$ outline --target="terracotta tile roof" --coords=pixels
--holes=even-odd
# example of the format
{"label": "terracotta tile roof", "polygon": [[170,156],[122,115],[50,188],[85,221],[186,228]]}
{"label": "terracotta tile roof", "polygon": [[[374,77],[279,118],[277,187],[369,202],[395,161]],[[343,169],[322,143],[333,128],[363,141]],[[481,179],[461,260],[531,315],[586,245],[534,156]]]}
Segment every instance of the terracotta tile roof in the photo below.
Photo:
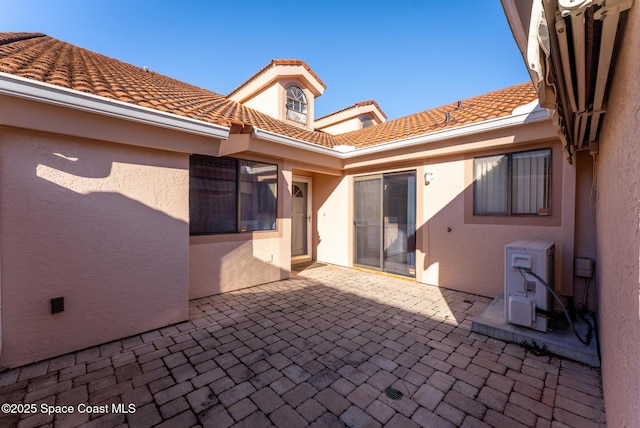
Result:
{"label": "terracotta tile roof", "polygon": [[[358,148],[401,139],[413,136],[424,134],[504,116],[510,115],[515,108],[529,103],[538,98],[532,83],[527,82],[474,97],[458,102],[427,110],[360,130],[334,136],[338,144],[351,145]],[[449,121],[445,119],[449,112]]]}
{"label": "terracotta tile roof", "polygon": [[380,112],[384,117],[386,120],[387,116],[377,103],[373,100],[368,100],[366,101],[356,102],[356,103],[352,105],[331,113],[315,119],[316,121],[319,120],[338,114],[345,111],[362,106],[370,105],[374,105]]}
{"label": "terracotta tile roof", "polygon": [[233,122],[241,122],[269,131],[329,147],[333,146],[333,137],[325,132],[312,131],[281,121],[232,101],[220,94],[188,84],[154,72],[69,44],[39,33],[0,33],[0,71],[18,76],[159,110],[208,122],[227,126]]}
{"label": "terracotta tile roof", "polygon": [[275,66],[280,65],[302,66],[320,83],[322,87],[326,89],[326,85],[308,65],[304,61],[293,59],[272,59],[272,61],[248,79],[238,87],[229,93],[226,97],[231,97],[236,93],[263,74],[271,68]]}
{"label": "terracotta tile roof", "polygon": [[[462,101],[462,107],[458,109],[456,103],[425,111],[353,132],[336,136],[317,130],[313,131],[281,121],[228,99],[223,95],[176,80],[171,78],[58,40],[40,33],[0,33],[0,72],[7,73],[145,107],[225,126],[245,124],[286,136],[328,147],[340,144],[362,147],[422,134],[502,116],[509,115],[514,108],[528,103],[537,97],[531,83],[521,84]],[[450,121],[445,123],[445,112],[450,112]],[[296,66],[305,63],[294,60]]]}

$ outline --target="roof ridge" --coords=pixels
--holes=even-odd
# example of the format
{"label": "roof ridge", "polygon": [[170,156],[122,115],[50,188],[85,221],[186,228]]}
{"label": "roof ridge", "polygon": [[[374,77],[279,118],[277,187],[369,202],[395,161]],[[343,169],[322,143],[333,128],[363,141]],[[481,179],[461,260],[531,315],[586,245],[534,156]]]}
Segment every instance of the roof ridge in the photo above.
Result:
{"label": "roof ridge", "polygon": [[[460,106],[454,102],[355,131],[334,136],[321,130],[310,130],[270,116],[250,108],[219,93],[83,48],[52,38],[41,33],[14,33],[0,32],[0,72],[89,93],[99,96],[171,113],[211,123],[222,124],[230,121],[241,121],[249,125],[292,138],[328,147],[341,144],[363,147],[495,118],[512,114],[514,108],[525,104],[537,98],[537,93],[530,82],[499,89],[463,100]],[[271,60],[270,65],[286,63],[302,64],[301,60]],[[354,104],[367,105],[374,100]],[[446,111],[452,112],[446,121]],[[12,44],[11,41],[28,40]]]}
{"label": "roof ridge", "polygon": [[224,97],[230,98],[235,94],[248,85],[270,69],[276,66],[280,65],[303,66],[326,90],[326,85],[309,66],[303,60],[295,59],[272,59],[268,64],[248,78],[247,80],[242,83],[226,95]]}
{"label": "roof ridge", "polygon": [[351,105],[338,110],[324,115],[313,120],[318,121],[345,111],[361,106],[372,105],[376,106],[385,118],[386,120],[387,116],[375,100],[367,100],[361,101],[355,103]]}
{"label": "roof ridge", "polygon": [[[30,39],[42,37],[46,37],[46,34],[42,33],[34,33],[24,32],[12,33],[9,32],[5,33],[0,33],[0,45],[2,45]],[[7,36],[6,38],[3,36]]]}
{"label": "roof ridge", "polygon": [[[529,81],[494,90],[483,94],[477,95],[407,115],[365,128],[334,136],[338,144],[354,145],[358,147],[377,144],[411,135],[432,132],[439,129],[448,128],[481,121],[510,114],[514,108],[530,102],[529,98],[537,98],[533,84]],[[511,98],[509,94],[514,91],[521,92],[520,96],[526,95],[527,101],[522,100],[522,104],[514,105],[510,103],[500,102],[501,106],[494,106],[490,109],[484,105],[488,102],[496,104],[496,97]],[[361,139],[367,140],[367,143],[361,143]],[[450,113],[448,121],[446,113]]]}

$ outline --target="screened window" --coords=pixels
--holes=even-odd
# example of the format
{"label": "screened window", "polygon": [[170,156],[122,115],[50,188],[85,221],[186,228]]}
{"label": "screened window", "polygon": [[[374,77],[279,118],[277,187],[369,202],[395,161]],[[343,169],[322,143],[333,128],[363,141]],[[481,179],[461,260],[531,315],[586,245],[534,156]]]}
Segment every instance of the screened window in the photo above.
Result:
{"label": "screened window", "polygon": [[474,158],[474,214],[479,215],[549,215],[550,187],[551,153],[549,149]]}
{"label": "screened window", "polygon": [[231,158],[191,155],[190,160],[190,233],[195,235],[200,234],[233,233],[276,229],[277,207],[277,165]]}
{"label": "screened window", "polygon": [[369,116],[365,116],[362,121],[362,128],[366,128],[371,126],[373,125],[373,121],[371,117]]}
{"label": "screened window", "polygon": [[303,123],[306,123],[307,111],[307,101],[303,91],[298,86],[292,86],[287,90],[286,99],[286,108],[287,110],[286,115],[287,119]]}

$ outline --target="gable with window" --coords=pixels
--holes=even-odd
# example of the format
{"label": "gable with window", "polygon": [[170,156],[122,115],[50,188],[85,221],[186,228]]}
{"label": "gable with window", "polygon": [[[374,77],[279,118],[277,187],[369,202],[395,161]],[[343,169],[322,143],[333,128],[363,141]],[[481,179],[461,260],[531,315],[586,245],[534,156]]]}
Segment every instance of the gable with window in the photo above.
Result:
{"label": "gable with window", "polygon": [[287,89],[286,98],[286,119],[306,124],[307,120],[307,99],[303,91],[298,86],[292,86]]}
{"label": "gable with window", "polygon": [[474,182],[473,187],[473,215],[513,216],[522,215],[550,215],[551,149],[529,151],[490,156],[478,157],[473,159]]}
{"label": "gable with window", "polygon": [[189,197],[190,217],[190,234],[195,235],[276,230],[277,210],[277,187],[278,167],[274,164],[224,157],[215,157],[200,155],[190,155],[190,193]]}

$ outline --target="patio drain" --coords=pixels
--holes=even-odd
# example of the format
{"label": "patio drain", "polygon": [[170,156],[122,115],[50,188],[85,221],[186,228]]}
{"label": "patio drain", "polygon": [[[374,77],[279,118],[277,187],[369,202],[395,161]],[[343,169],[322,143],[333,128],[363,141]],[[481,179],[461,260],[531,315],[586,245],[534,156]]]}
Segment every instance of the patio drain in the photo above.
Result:
{"label": "patio drain", "polygon": [[385,395],[389,398],[393,400],[399,400],[403,397],[403,393],[396,389],[392,388],[389,388],[385,390]]}

